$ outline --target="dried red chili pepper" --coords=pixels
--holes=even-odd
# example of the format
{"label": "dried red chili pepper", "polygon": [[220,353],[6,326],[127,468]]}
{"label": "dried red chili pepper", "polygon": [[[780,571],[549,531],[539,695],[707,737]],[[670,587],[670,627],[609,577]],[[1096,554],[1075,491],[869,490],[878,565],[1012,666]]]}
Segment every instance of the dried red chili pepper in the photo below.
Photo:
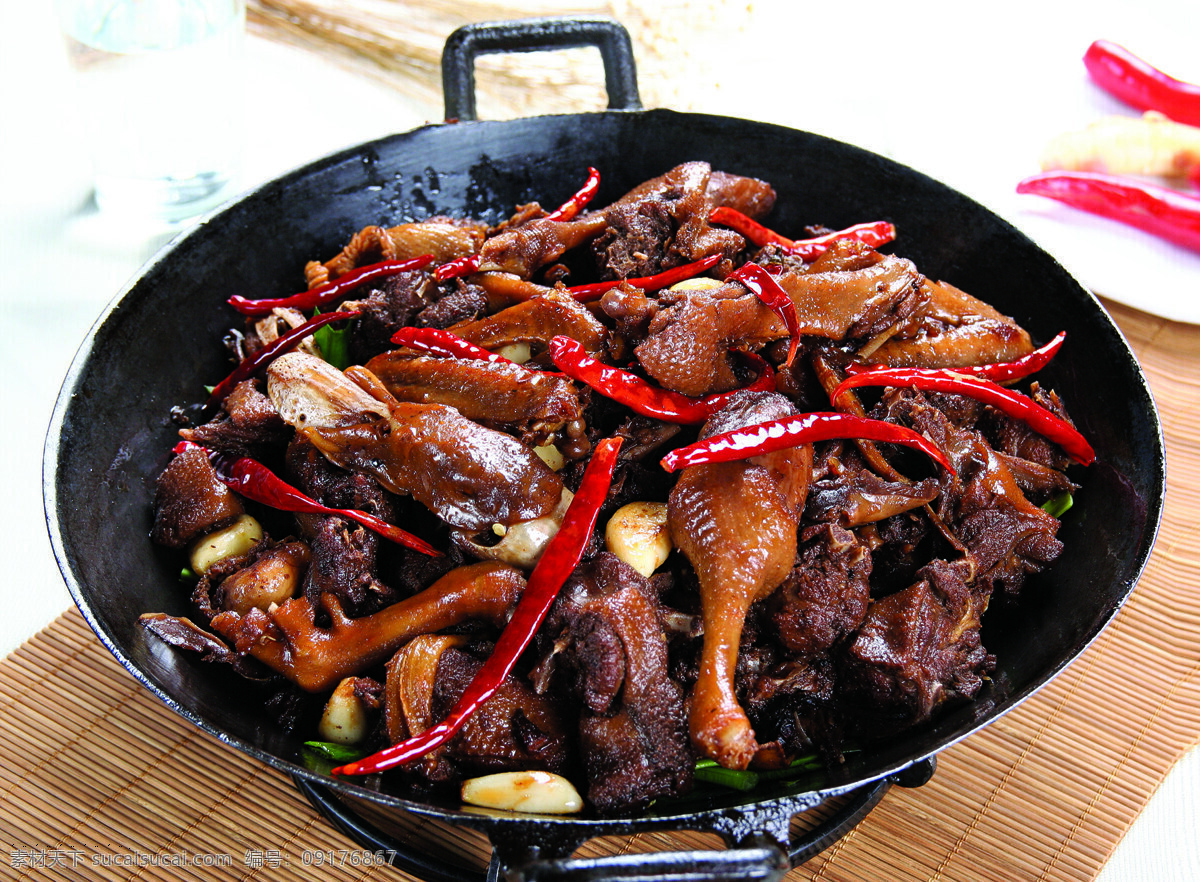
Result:
{"label": "dried red chili pepper", "polygon": [[237,384],[251,376],[270,361],[280,354],[294,348],[306,337],[312,334],[317,329],[333,322],[345,320],[358,316],[359,312],[345,311],[319,315],[282,335],[259,351],[241,361],[237,367],[224,379],[214,387],[205,405],[205,412],[213,410],[229,395]]}
{"label": "dried red chili pepper", "polygon": [[720,206],[711,211],[708,219],[710,223],[719,224],[730,227],[758,248],[771,244],[787,249],[795,243],[789,239],[762,225],[743,213],[730,207]]}
{"label": "dried red chili pepper", "polygon": [[1089,172],[1051,171],[1030,176],[1017,184],[1017,193],[1038,195],[1057,200],[1073,207],[1135,227],[1189,249],[1200,252],[1200,198],[1162,187],[1118,176]]}
{"label": "dried red chili pepper", "polygon": [[600,180],[600,173],[596,168],[589,167],[587,181],[578,191],[557,209],[546,216],[545,220],[565,221],[573,219],[591,200],[599,190]]}
{"label": "dried red chili pepper", "polygon": [[284,298],[249,299],[235,294],[226,301],[241,314],[254,316],[270,314],[275,308],[292,308],[302,311],[307,311],[333,301],[357,287],[375,279],[398,274],[402,272],[422,269],[432,263],[434,256],[428,254],[405,260],[389,260],[361,267],[346,273],[329,283]]}
{"label": "dried red chili pepper", "polygon": [[894,240],[897,232],[893,224],[883,221],[863,223],[816,237],[800,240],[789,239],[760,224],[737,210],[726,207],[719,207],[710,212],[709,221],[730,227],[759,248],[773,243],[790,254],[808,262],[814,260],[830,248],[833,243],[840,240],[855,240],[874,248]]}
{"label": "dried red chili pepper", "polygon": [[327,507],[317,502],[285,482],[260,463],[250,458],[230,458],[188,441],[182,441],[173,448],[173,453],[178,454],[189,448],[197,448],[205,451],[213,465],[219,479],[231,489],[247,498],[282,511],[301,513],[336,515],[355,521],[396,543],[431,556],[442,557],[442,553],[416,536],[365,511]]}
{"label": "dried red chili pepper", "polygon": [[476,345],[449,331],[435,328],[421,328],[405,327],[397,331],[391,338],[392,343],[440,356],[479,360],[494,363],[513,364],[511,360]]}
{"label": "dried red chili pepper", "polygon": [[683,424],[702,423],[723,407],[729,397],[741,391],[775,391],[774,371],[764,359],[749,353],[741,353],[756,364],[760,374],[753,383],[741,389],[699,398],[692,398],[653,385],[633,373],[605,365],[589,356],[578,341],[564,336],[556,336],[549,342],[549,353],[556,366],[568,377],[584,383],[601,394],[628,407],[638,413],[668,422]]}
{"label": "dried red chili pepper", "polygon": [[389,747],[365,759],[332,769],[334,775],[359,775],[380,772],[419,758],[452,738],[467,721],[500,687],[537,631],[567,578],[577,565],[594,529],[600,508],[607,496],[622,440],[615,437],[599,440],[588,463],[578,490],[569,506],[559,530],[549,542],[532,572],[510,620],[499,637],[492,652],[446,718],[421,734]]}
{"label": "dried red chili pepper", "polygon": [[789,348],[784,367],[790,367],[798,351],[800,336],[800,328],[794,301],[769,272],[757,264],[747,263],[730,275],[729,280],[740,282],[752,291],[759,299],[782,319],[789,335]]}
{"label": "dried red chili pepper", "polygon": [[835,408],[841,395],[849,389],[867,386],[907,387],[950,394],[962,395],[992,406],[1009,416],[1025,423],[1040,434],[1059,445],[1069,456],[1084,465],[1090,465],[1095,459],[1094,450],[1078,430],[1069,423],[1020,393],[1005,388],[985,378],[919,369],[899,368],[887,368],[856,374],[848,377],[836,387],[831,397]]}
{"label": "dried red chili pepper", "polygon": [[794,241],[788,252],[809,262],[827,251],[835,241],[854,240],[873,248],[895,240],[896,236],[896,227],[889,222],[878,221],[859,224],[810,239]]}
{"label": "dried red chili pepper", "polygon": [[[920,370],[943,375],[967,375],[981,377],[999,383],[1014,382],[1039,371],[1054,358],[1065,340],[1065,332],[1061,332],[1045,345],[1014,361],[981,365],[934,369],[910,368],[908,370]],[[887,369],[886,364],[865,365],[853,362],[846,366],[846,374],[853,375]]]}
{"label": "dried red chili pepper", "polygon": [[1189,125],[1200,126],[1200,85],[1183,82],[1166,74],[1118,44],[1105,40],[1097,40],[1091,44],[1084,56],[1084,64],[1090,75],[1105,91],[1137,109],[1157,111],[1172,119]]}
{"label": "dried red chili pepper", "polygon": [[655,290],[662,289],[694,277],[716,265],[723,258],[722,254],[715,254],[701,260],[670,269],[651,276],[606,281],[575,286],[565,289],[577,300],[586,301],[600,296],[609,290],[625,283],[647,290]]}
{"label": "dried red chili pepper", "polygon": [[851,438],[894,443],[916,448],[926,453],[951,473],[955,470],[943,452],[934,444],[919,434],[905,427],[879,420],[839,413],[806,413],[764,422],[713,436],[671,452],[661,460],[661,465],[669,472],[693,465],[734,461],[814,442],[842,438]]}
{"label": "dried red chili pepper", "polygon": [[436,281],[441,282],[478,271],[482,261],[482,253],[476,253],[461,257],[441,265],[434,270],[433,275]]}

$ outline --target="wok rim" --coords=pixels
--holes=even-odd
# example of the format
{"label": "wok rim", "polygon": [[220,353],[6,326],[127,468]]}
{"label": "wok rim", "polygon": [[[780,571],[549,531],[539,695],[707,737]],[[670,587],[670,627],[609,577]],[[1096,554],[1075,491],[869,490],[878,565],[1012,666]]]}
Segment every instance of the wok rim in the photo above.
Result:
{"label": "wok rim", "polygon": [[[796,815],[830,799],[897,774],[952,747],[1014,710],[1050,683],[1091,646],[1129,600],[1147,566],[1161,527],[1166,488],[1166,459],[1162,425],[1152,391],[1123,333],[1098,298],[1039,244],[998,213],[939,180],[895,160],[820,134],[762,121],[661,109],[619,109],[575,114],[545,114],[509,120],[472,120],[431,123],[339,149],[245,190],[161,247],[108,303],[88,331],[70,365],[52,411],[43,451],[43,497],[45,518],[54,556],[71,596],[93,632],[127,671],[177,714],[207,734],[280,772],[328,787],[340,795],[362,799],[454,824],[463,824],[487,832],[534,826],[568,827],[586,838],[613,833],[665,829],[713,829],[725,827],[732,812],[752,818],[785,809]],[[61,529],[60,513],[65,502],[58,489],[64,421],[89,366],[97,335],[143,279],[187,242],[249,200],[263,198],[290,183],[387,144],[433,130],[499,127],[542,120],[582,120],[614,116],[675,116],[682,120],[715,121],[805,135],[820,140],[825,146],[858,151],[908,175],[916,176],[966,201],[1022,240],[1022,245],[1047,257],[1090,301],[1110,333],[1118,339],[1134,369],[1135,390],[1143,394],[1154,440],[1142,540],[1128,562],[1129,577],[1120,600],[1037,682],[1029,685],[951,737],[939,739],[935,748],[890,763],[846,784],[761,798],[716,799],[713,808],[660,815],[608,818],[597,816],[488,815],[402,797],[318,773],[227,732],[186,707],[133,661],[97,616],[90,601],[93,589],[79,582]]]}

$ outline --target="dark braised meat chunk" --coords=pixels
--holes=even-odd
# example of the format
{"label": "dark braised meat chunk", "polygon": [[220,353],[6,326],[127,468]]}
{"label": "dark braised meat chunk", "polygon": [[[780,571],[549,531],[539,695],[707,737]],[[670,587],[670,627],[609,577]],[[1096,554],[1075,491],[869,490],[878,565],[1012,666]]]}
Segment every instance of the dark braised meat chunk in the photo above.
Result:
{"label": "dark braised meat chunk", "polygon": [[857,629],[864,619],[870,597],[869,578],[873,561],[868,550],[852,532],[831,524],[811,528],[797,554],[796,565],[768,601],[772,623],[776,628],[779,641],[791,652],[806,657],[824,653]]}
{"label": "dark braised meat chunk", "polygon": [[151,535],[154,542],[173,548],[184,548],[193,540],[231,522],[244,512],[237,497],[218,478],[205,452],[198,448],[190,448],[175,456],[157,480],[154,508],[154,524]]}
{"label": "dark braised meat chunk", "polygon": [[357,524],[339,517],[326,517],[311,542],[312,562],[308,569],[303,592],[315,608],[323,608],[326,595],[337,598],[346,614],[351,617],[365,616],[377,611],[398,599],[397,592],[377,577],[380,539],[377,534]]}
{"label": "dark braised meat chunk", "polygon": [[180,437],[211,448],[234,453],[248,453],[257,448],[284,445],[292,434],[267,396],[259,390],[257,381],[249,379],[237,384],[222,404],[221,411],[212,421],[196,427],[181,429]]}
{"label": "dark braised meat chunk", "polygon": [[197,654],[202,661],[228,664],[241,675],[252,680],[267,680],[272,674],[254,660],[236,652],[216,637],[198,626],[188,618],[171,616],[161,613],[148,613],[140,616],[139,621],[142,626],[168,644]]}
{"label": "dark braised meat chunk", "polygon": [[955,697],[972,698],[995,661],[980,644],[979,619],[987,605],[989,593],[969,584],[970,564],[932,561],[918,573],[918,581],[909,587],[870,604],[866,618],[846,652],[843,685],[850,691],[869,699],[876,707],[901,709],[913,720],[925,720],[939,703]]}
{"label": "dark braised meat chunk", "polygon": [[456,280],[456,287],[444,296],[421,311],[416,315],[412,324],[419,327],[447,328],[457,323],[474,320],[485,314],[488,306],[487,292],[477,285],[466,284]]}
{"label": "dark braised meat chunk", "polygon": [[350,356],[354,363],[364,363],[373,356],[392,348],[390,338],[400,328],[413,325],[417,315],[427,308],[436,290],[428,274],[423,272],[407,272],[388,277],[363,300],[349,301],[340,308],[360,311],[351,340]]}
{"label": "dark braised meat chunk", "polygon": [[689,162],[678,166],[660,177],[644,183],[602,212],[606,228],[593,245],[605,278],[629,278],[651,275],[668,268],[719,254],[731,257],[745,248],[745,241],[738,233],[709,225],[708,216],[716,205],[729,205],[754,216],[765,215],[774,205],[774,191],[764,182],[724,174],[714,183],[709,163]]}
{"label": "dark braised meat chunk", "polygon": [[658,614],[658,603],[647,579],[606,551],[576,570],[562,589],[538,638],[546,656],[542,665],[555,668],[581,706],[579,724],[580,750],[588,778],[587,799],[602,812],[617,813],[640,807],[661,796],[677,795],[691,788],[691,765],[683,691],[668,675],[668,645]]}
{"label": "dark braised meat chunk", "polygon": [[[441,758],[456,767],[459,777],[516,769],[538,769],[560,773],[567,772],[574,754],[570,729],[556,702],[549,696],[538,695],[523,678],[509,676],[494,694],[439,753]],[[436,665],[429,702],[430,723],[437,723],[449,713],[483,664],[480,660],[456,647],[450,645],[441,653]]]}
{"label": "dark braised meat chunk", "polygon": [[976,430],[958,426],[919,392],[887,392],[876,409],[895,421],[910,425],[932,440],[949,456],[958,474],[943,473],[939,480],[942,493],[933,508],[945,525],[972,555],[976,582],[981,591],[999,590],[1016,595],[1029,574],[1040,572],[1060,555],[1063,546],[1056,537],[1059,521],[1026,498],[1009,468]]}
{"label": "dark braised meat chunk", "polygon": [[834,522],[850,528],[876,522],[922,506],[934,500],[940,492],[937,479],[929,478],[918,482],[885,480],[870,470],[853,449],[839,443],[828,446],[824,455],[815,464],[805,512],[809,520]]}

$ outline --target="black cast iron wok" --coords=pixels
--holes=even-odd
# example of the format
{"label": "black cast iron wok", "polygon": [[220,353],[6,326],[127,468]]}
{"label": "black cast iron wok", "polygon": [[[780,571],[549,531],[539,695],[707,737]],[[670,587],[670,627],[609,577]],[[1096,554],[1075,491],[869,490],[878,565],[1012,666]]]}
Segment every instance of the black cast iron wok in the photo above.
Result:
{"label": "black cast iron wok", "polygon": [[[773,878],[804,857],[808,846],[788,845],[788,819],[831,796],[854,792],[863,805],[877,798],[888,783],[929,770],[929,758],[1011,709],[1055,676],[1093,640],[1131,592],[1151,549],[1160,515],[1165,471],[1161,433],[1151,397],[1132,354],[1102,307],[1049,256],[997,216],[928,177],[858,148],[800,131],[723,117],[640,110],[627,35],[611,21],[539,21],[469,28],[451,38],[444,67],[449,124],[432,125],[352,148],[271,182],[209,219],[154,260],[135,283],[110,305],[77,355],[58,400],[46,445],[45,502],[53,547],[74,598],[101,640],[134,675],[179,714],[229,744],[298,778],[310,793],[319,786],[487,832],[511,876],[546,877],[565,872],[595,876]],[[573,192],[589,164],[604,173],[599,205],[685,160],[771,181],[780,195],[771,225],[787,232],[817,221],[836,228],[865,220],[890,219],[900,229],[895,248],[930,277],[950,281],[1016,318],[1040,343],[1066,329],[1068,346],[1044,373],[1098,453],[1060,533],[1067,550],[1051,570],[1028,585],[1018,609],[992,611],[984,623],[983,642],[999,659],[995,678],[980,698],[881,748],[850,756],[844,766],[751,794],[720,796],[637,818],[529,818],[414,801],[403,794],[320,778],[297,764],[299,740],[264,719],[260,694],[221,666],[207,666],[150,638],[136,623],[142,611],[189,615],[189,601],[176,580],[179,560],[148,542],[154,481],[166,463],[175,436],[169,409],[201,398],[200,385],[226,373],[220,340],[235,315],[221,303],[233,293],[272,296],[292,293],[305,260],[337,252],[353,232],[368,223],[389,225],[441,213],[501,220],[517,204],[537,199],[549,205]],[[601,47],[613,110],[492,123],[474,121],[472,63],[477,52],[582,43]],[[581,862],[561,861],[590,836],[664,828],[711,830],[739,849]]]}

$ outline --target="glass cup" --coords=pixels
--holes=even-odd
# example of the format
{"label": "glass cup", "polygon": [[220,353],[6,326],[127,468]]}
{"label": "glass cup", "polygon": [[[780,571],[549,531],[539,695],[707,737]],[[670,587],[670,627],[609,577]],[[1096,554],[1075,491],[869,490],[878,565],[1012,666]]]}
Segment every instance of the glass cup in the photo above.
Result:
{"label": "glass cup", "polygon": [[104,213],[170,221],[184,220],[216,205],[227,196],[238,169],[244,120],[242,60],[245,29],[245,0],[58,0],[59,19],[78,84],[80,111],[94,166],[95,200]]}

